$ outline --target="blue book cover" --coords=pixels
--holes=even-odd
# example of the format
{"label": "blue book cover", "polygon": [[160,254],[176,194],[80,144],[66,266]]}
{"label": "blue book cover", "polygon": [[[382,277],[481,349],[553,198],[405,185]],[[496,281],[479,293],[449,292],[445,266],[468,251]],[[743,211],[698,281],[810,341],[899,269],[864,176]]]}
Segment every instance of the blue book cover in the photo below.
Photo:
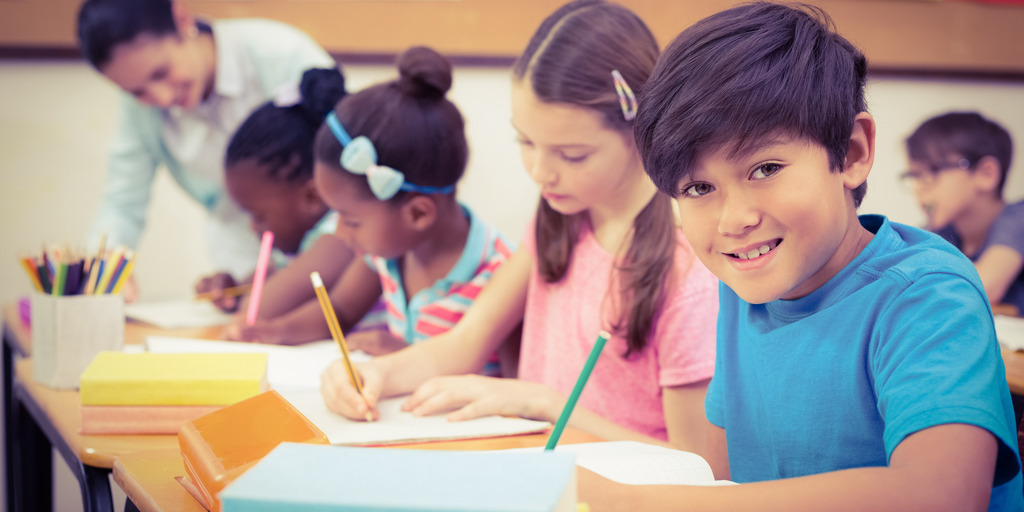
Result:
{"label": "blue book cover", "polygon": [[282,443],[222,491],[220,497],[223,512],[316,511],[390,511],[397,512],[456,511],[548,512],[577,511],[574,454],[557,452],[453,451],[352,447]]}

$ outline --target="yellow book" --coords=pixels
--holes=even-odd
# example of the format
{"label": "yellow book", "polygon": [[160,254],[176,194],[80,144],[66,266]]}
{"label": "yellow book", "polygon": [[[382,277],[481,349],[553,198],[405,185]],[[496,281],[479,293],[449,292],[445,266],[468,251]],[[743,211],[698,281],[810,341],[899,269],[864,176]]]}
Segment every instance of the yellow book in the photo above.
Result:
{"label": "yellow book", "polygon": [[228,405],[257,395],[267,390],[267,355],[263,353],[142,353],[100,352],[81,375],[80,394],[82,405]]}

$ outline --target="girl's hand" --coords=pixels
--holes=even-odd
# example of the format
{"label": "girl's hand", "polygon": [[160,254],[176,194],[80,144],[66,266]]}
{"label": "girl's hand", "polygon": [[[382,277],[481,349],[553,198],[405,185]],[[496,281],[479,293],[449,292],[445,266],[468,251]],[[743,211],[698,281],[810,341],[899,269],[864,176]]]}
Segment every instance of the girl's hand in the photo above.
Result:
{"label": "girl's hand", "polygon": [[406,342],[391,335],[389,331],[385,329],[373,329],[371,330],[352,333],[346,336],[346,344],[351,351],[359,350],[373,356],[379,356],[388,354],[404,348],[408,346]]}
{"label": "girl's hand", "polygon": [[426,416],[453,410],[448,416],[449,421],[458,421],[492,415],[513,416],[555,422],[566,400],[552,389],[541,384],[514,379],[507,379],[470,375],[455,376],[435,377],[423,383],[410,397],[403,406],[403,410],[411,412],[418,416]]}
{"label": "girl's hand", "polygon": [[372,362],[358,363],[354,364],[357,374],[362,380],[362,397],[353,386],[350,377],[343,359],[339,358],[332,362],[323,372],[321,378],[321,394],[329,410],[353,420],[365,420],[369,409],[371,416],[374,420],[381,418],[376,406],[382,390],[383,376],[379,368]]}
{"label": "girl's hand", "polygon": [[241,299],[237,296],[227,297],[223,296],[223,290],[236,286],[234,278],[228,273],[221,272],[213,275],[202,278],[195,286],[195,290],[196,294],[212,294],[212,303],[221,310],[227,312],[234,312],[238,307]]}

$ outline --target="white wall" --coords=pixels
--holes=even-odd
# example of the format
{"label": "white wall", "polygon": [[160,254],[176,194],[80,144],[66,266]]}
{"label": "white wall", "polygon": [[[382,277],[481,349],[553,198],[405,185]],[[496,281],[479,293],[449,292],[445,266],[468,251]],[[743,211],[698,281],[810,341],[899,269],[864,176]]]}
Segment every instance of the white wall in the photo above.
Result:
{"label": "white wall", "polygon": [[[7,303],[30,291],[30,283],[15,259],[18,254],[38,253],[43,243],[67,242],[82,247],[103,187],[107,147],[116,123],[115,89],[83,62],[34,62],[0,61],[0,263],[0,303]],[[506,68],[468,68],[457,70],[450,96],[464,112],[471,149],[470,166],[458,189],[461,200],[517,241],[535,203],[535,188],[521,168],[509,117],[509,81]],[[135,271],[143,298],[154,299],[188,296],[197,277],[211,270],[202,229],[202,212],[163,171],[156,184],[147,227],[138,250],[139,259]],[[394,77],[397,72],[392,66],[343,66],[351,91]]]}
{"label": "white wall", "polygon": [[[30,289],[29,282],[14,258],[21,252],[38,252],[42,243],[68,242],[81,245],[99,199],[105,172],[106,149],[116,121],[114,89],[81,61],[34,62],[0,61],[0,303],[10,302]],[[877,154],[862,212],[881,212],[898,221],[919,225],[924,220],[908,192],[901,190],[896,177],[905,166],[902,141],[916,125],[931,115],[951,109],[976,109],[1005,123],[1020,145],[1024,145],[1024,83],[990,83],[967,81],[873,79],[869,87],[869,107],[878,122]],[[509,81],[507,68],[458,68],[450,96],[466,117],[471,152],[470,167],[460,187],[460,198],[517,241],[536,203],[535,187],[522,170],[509,119]],[[201,228],[202,212],[161,172],[150,209],[149,226],[141,243],[136,273],[144,298],[186,297],[197,277],[210,270]],[[352,90],[393,77],[392,66],[345,66],[345,70]],[[1019,156],[1008,184],[1007,198],[1024,198],[1024,180]]]}
{"label": "white wall", "polygon": [[901,187],[897,176],[907,168],[904,145],[905,138],[922,122],[935,115],[953,110],[976,111],[1006,127],[1013,138],[1016,152],[1004,191],[1004,198],[1010,201],[1024,199],[1024,96],[1024,83],[992,82],[964,80],[908,79],[871,79],[868,88],[868,107],[877,123],[876,156],[873,170],[869,178],[867,195],[861,207],[861,213],[883,213],[896,221],[919,226],[924,224],[925,218],[918,207],[910,190]]}

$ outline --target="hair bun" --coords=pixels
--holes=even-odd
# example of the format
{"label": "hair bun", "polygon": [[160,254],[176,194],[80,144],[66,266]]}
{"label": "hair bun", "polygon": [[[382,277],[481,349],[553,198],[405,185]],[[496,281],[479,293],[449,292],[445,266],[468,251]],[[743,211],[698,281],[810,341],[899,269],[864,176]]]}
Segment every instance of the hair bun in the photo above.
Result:
{"label": "hair bun", "polygon": [[299,87],[301,98],[300,106],[317,126],[327,114],[347,92],[344,77],[338,68],[310,68],[303,73]]}
{"label": "hair bun", "polygon": [[400,77],[397,81],[397,86],[403,93],[413,97],[443,98],[452,85],[452,67],[449,61],[432,49],[418,45],[407,50],[398,58],[398,65]]}

